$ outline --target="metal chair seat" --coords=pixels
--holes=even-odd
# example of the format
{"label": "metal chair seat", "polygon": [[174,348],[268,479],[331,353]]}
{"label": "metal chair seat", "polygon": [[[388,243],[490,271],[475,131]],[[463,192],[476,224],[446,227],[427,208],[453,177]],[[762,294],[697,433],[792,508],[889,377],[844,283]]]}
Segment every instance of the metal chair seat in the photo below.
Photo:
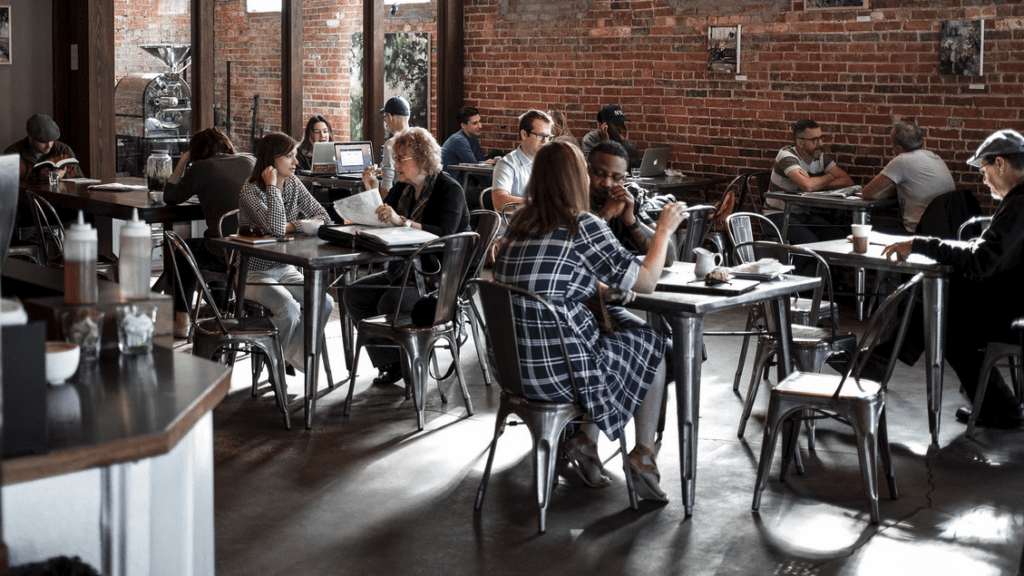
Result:
{"label": "metal chair seat", "polygon": [[[400,349],[400,360],[403,372],[410,381],[417,418],[417,430],[423,430],[425,422],[424,409],[425,384],[429,376],[429,363],[435,343],[444,342],[450,347],[457,376],[469,415],[473,414],[472,403],[459,361],[460,347],[455,332],[455,316],[457,300],[472,263],[473,247],[480,237],[474,232],[465,232],[446,236],[427,242],[407,257],[398,302],[402,302],[413,273],[438,277],[437,303],[432,324],[426,327],[413,326],[410,314],[397,310],[392,314],[363,319],[357,325],[353,367],[350,373],[349,386],[344,413],[350,415],[360,351],[370,340],[379,339],[387,340]],[[433,250],[442,245],[444,246],[438,270],[423,272],[417,270],[421,254]],[[439,382],[442,401],[447,403],[447,397]]]}
{"label": "metal chair seat", "polygon": [[[1014,391],[1018,402],[1022,397],[1022,382],[1024,378],[1021,373],[1022,369],[1022,343],[1011,343],[992,341],[986,346],[978,381],[975,391],[975,396],[970,417],[967,424],[966,437],[974,438],[976,424],[988,385],[990,373],[1002,359],[1008,359],[1011,372]],[[1013,327],[1020,331],[1024,331],[1024,318],[1019,318],[1013,322]]]}
{"label": "metal chair seat", "polygon": [[[534,487],[539,515],[538,521],[539,533],[546,533],[546,514],[556,477],[555,472],[561,439],[567,424],[585,424],[586,412],[582,409],[573,373],[569,370],[566,375],[574,396],[574,402],[554,402],[530,399],[524,396],[522,366],[519,360],[516,327],[522,325],[514,320],[513,297],[536,302],[542,306],[547,318],[558,318],[557,313],[544,298],[528,290],[489,280],[475,280],[470,283],[479,287],[488,329],[492,333],[489,345],[496,368],[495,375],[502,392],[496,418],[494,435],[490,444],[486,466],[477,493],[475,509],[480,511],[486,494],[498,441],[508,424],[517,426],[518,422],[507,422],[509,416],[515,414],[529,430],[533,441]],[[634,489],[627,452],[625,434],[619,434],[619,447],[631,508],[638,509],[638,499]],[[556,323],[557,339],[565,366],[569,364],[565,341],[560,323]]]}
{"label": "metal chair seat", "polygon": [[[896,499],[898,495],[889,446],[885,410],[885,390],[909,324],[911,303],[924,274],[917,274],[888,297],[873,315],[846,370],[840,374],[815,374],[798,371],[792,373],[771,391],[751,509],[758,510],[771,466],[776,442],[781,430],[783,450],[780,480],[785,481],[789,463],[798,450],[794,422],[809,412],[833,415],[853,426],[865,493],[869,498],[871,523],[878,524],[880,519],[876,473],[877,458],[881,455],[891,498]],[[887,340],[894,327],[897,331],[880,381],[859,378],[872,359],[872,353],[880,342]]]}

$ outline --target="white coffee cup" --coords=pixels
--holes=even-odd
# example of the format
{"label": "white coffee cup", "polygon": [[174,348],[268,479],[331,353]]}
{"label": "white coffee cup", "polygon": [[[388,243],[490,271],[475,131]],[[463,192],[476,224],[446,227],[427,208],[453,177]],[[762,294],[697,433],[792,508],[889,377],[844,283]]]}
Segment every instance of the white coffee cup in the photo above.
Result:
{"label": "white coffee cup", "polygon": [[716,267],[722,264],[722,255],[716,252],[712,252],[699,247],[694,249],[694,253],[696,256],[695,275],[698,279],[702,279]]}
{"label": "white coffee cup", "polygon": [[319,227],[323,225],[323,221],[318,219],[305,219],[299,221],[299,224],[303,233],[309,235],[316,235]]}
{"label": "white coffee cup", "polygon": [[868,224],[852,224],[851,227],[852,233],[853,251],[857,253],[866,253],[868,249],[870,233],[872,226]]}

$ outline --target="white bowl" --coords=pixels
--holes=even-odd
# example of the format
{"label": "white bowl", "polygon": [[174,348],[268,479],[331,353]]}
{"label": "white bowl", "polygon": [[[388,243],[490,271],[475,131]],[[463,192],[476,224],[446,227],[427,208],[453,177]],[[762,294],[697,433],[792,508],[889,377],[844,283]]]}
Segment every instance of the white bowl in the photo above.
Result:
{"label": "white bowl", "polygon": [[62,384],[75,373],[78,367],[80,356],[80,347],[76,344],[57,341],[46,341],[45,365],[47,382],[54,385]]}
{"label": "white bowl", "polygon": [[318,219],[305,219],[299,221],[299,224],[303,233],[309,235],[316,235],[319,228],[323,225],[323,221]]}

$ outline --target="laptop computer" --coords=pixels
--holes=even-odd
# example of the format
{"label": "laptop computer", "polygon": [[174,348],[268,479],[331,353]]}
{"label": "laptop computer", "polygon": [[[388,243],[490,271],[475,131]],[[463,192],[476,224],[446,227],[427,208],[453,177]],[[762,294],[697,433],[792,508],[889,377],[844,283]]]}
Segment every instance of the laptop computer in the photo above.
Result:
{"label": "laptop computer", "polygon": [[373,165],[373,147],[371,142],[367,141],[334,143],[333,153],[336,163],[336,176],[360,177],[366,167]]}
{"label": "laptop computer", "polygon": [[313,146],[311,165],[311,173],[321,175],[334,173],[336,171],[334,142],[315,142]]}
{"label": "laptop computer", "polygon": [[650,148],[645,151],[640,168],[640,178],[646,178],[655,177],[664,175],[671,149],[672,148]]}

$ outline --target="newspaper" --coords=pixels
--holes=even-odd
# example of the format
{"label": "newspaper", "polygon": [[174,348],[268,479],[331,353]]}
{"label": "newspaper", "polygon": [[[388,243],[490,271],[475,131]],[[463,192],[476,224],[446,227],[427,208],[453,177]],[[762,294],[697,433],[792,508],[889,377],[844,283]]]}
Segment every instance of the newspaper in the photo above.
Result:
{"label": "newspaper", "polygon": [[385,223],[380,222],[376,214],[376,209],[383,204],[378,190],[369,190],[335,201],[333,205],[338,214],[349,223],[377,227],[384,227]]}

